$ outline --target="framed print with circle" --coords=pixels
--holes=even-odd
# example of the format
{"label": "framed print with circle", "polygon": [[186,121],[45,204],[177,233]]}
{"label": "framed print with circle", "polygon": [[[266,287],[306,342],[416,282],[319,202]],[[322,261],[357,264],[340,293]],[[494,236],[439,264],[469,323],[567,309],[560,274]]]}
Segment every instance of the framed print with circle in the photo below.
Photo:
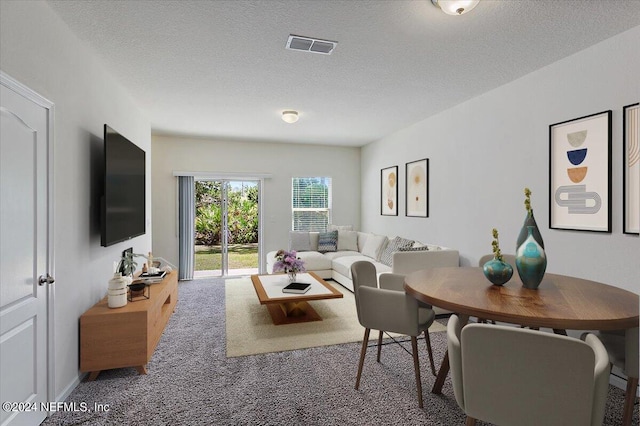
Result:
{"label": "framed print with circle", "polygon": [[612,129],[611,123],[612,111],[609,110],[587,116],[550,125],[549,130],[549,223],[550,229],[559,229],[589,231],[611,233],[611,163]]}
{"label": "framed print with circle", "polygon": [[398,199],[398,193],[397,189],[398,185],[398,166],[393,166],[381,170],[381,215],[394,216],[398,215],[397,201]]}
{"label": "framed print with circle", "polygon": [[406,163],[405,168],[406,185],[405,210],[406,217],[429,217],[429,159],[423,159],[412,162]]}

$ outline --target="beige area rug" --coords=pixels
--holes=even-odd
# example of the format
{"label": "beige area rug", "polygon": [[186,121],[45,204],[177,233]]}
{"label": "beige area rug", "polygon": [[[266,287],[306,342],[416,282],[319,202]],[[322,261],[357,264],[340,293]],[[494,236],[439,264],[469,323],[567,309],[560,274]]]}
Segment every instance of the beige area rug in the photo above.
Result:
{"label": "beige area rug", "polygon": [[[308,302],[324,320],[303,323],[274,326],[266,306],[260,304],[250,278],[245,278],[229,279],[225,281],[226,307],[226,344],[227,357],[237,357],[262,353],[277,352],[314,347],[362,341],[364,330],[357,318],[354,295],[332,280],[327,282],[344,294],[343,298]],[[434,321],[429,332],[445,331],[446,327]],[[377,333],[371,333],[371,339],[377,339]]]}

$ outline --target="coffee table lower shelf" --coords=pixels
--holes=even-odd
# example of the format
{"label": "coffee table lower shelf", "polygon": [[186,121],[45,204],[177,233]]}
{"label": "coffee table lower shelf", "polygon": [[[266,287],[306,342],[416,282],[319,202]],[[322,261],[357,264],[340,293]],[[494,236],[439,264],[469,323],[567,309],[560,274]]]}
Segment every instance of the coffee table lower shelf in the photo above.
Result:
{"label": "coffee table lower shelf", "polygon": [[322,321],[321,317],[309,303],[305,301],[299,301],[295,302],[279,303],[267,304],[266,306],[274,324],[277,325],[290,324],[315,321]]}

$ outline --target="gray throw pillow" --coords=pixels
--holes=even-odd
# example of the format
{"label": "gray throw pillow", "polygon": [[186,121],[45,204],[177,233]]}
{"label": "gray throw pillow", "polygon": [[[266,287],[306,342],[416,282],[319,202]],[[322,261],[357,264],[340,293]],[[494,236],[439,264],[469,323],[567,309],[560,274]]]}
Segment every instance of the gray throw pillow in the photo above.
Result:
{"label": "gray throw pillow", "polygon": [[332,231],[330,232],[320,233],[318,239],[318,250],[320,253],[333,252],[337,251],[338,231]]}

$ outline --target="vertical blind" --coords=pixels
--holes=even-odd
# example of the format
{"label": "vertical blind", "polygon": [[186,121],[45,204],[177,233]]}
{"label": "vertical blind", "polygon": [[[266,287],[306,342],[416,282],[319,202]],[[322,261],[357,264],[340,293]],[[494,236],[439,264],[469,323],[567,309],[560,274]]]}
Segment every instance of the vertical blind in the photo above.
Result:
{"label": "vertical blind", "polygon": [[332,206],[331,197],[331,177],[294,177],[292,180],[292,229],[295,231],[315,231],[324,232],[331,221],[331,210]]}
{"label": "vertical blind", "polygon": [[193,279],[195,254],[194,255],[195,235],[194,225],[195,219],[195,185],[193,176],[179,176],[178,180],[179,184],[179,204],[179,263],[178,270],[179,268],[178,278],[181,280],[189,280]]}

